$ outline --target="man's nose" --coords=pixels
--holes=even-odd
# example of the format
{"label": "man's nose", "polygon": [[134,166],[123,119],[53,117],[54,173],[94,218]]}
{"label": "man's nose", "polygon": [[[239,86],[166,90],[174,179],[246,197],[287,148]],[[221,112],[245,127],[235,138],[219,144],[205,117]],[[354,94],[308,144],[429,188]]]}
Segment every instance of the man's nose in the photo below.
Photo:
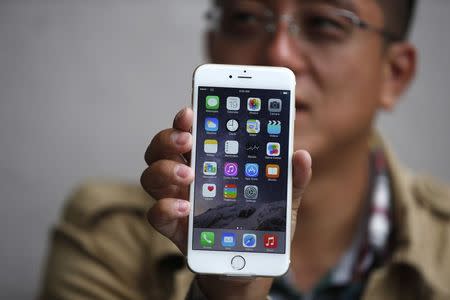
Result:
{"label": "man's nose", "polygon": [[307,59],[301,45],[302,42],[297,40],[297,38],[292,36],[289,31],[289,25],[285,22],[281,22],[272,36],[262,53],[264,64],[268,65],[288,67],[297,74],[304,71],[306,67],[306,61]]}

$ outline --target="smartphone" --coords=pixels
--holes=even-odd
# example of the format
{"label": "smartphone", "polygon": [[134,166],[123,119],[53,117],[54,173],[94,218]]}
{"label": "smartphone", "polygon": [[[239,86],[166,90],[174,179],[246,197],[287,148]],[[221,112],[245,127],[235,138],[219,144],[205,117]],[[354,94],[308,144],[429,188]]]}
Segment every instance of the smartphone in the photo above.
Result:
{"label": "smartphone", "polygon": [[191,166],[195,172],[195,178],[190,187],[189,195],[192,207],[189,220],[187,254],[188,265],[193,272],[207,274],[217,274],[235,276],[280,276],[287,272],[290,260],[293,136],[295,112],[295,76],[290,69],[279,67],[249,66],[206,64],[198,67],[193,74],[193,101],[194,119],[192,131],[193,137],[193,146],[191,156]]}

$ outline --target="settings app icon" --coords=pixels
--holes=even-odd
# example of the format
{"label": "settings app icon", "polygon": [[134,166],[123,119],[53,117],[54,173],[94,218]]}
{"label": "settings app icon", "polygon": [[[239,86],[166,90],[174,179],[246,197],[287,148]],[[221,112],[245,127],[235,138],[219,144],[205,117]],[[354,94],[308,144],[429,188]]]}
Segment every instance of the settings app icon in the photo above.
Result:
{"label": "settings app icon", "polygon": [[258,198],[258,187],[254,185],[246,185],[244,188],[244,196],[246,199],[255,200]]}

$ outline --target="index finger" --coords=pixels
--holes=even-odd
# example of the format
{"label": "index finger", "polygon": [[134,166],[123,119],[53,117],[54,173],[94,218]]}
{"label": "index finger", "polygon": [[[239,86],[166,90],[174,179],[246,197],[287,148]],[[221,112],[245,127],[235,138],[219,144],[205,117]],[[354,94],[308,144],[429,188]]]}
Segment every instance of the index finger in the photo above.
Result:
{"label": "index finger", "polygon": [[191,108],[187,107],[178,112],[174,119],[173,124],[173,128],[182,131],[190,132],[192,127],[193,119],[193,112]]}

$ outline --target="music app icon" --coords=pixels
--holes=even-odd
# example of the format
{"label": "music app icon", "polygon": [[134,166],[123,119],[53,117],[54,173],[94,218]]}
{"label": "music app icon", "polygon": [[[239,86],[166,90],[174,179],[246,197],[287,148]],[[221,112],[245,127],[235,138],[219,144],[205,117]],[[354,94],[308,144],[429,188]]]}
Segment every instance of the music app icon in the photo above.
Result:
{"label": "music app icon", "polygon": [[276,235],[274,234],[264,234],[263,239],[264,237],[264,244],[265,248],[272,249],[276,249],[278,246],[278,239]]}

